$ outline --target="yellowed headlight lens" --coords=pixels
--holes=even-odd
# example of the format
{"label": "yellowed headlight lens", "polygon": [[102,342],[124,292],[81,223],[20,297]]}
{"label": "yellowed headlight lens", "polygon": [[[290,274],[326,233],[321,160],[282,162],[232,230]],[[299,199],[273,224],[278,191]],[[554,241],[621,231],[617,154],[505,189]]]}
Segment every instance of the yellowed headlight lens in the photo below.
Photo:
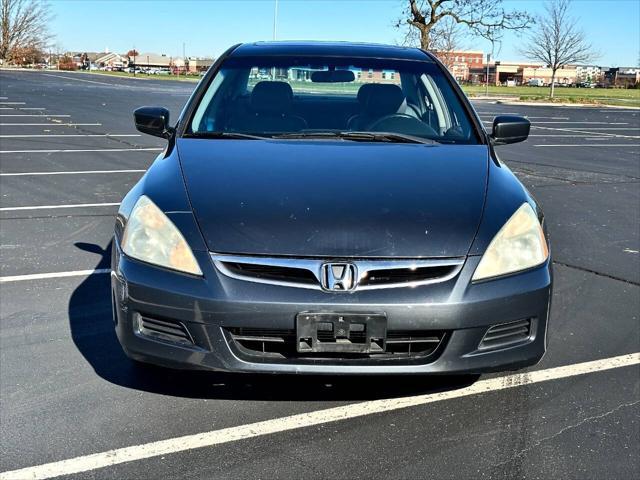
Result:
{"label": "yellowed headlight lens", "polygon": [[161,210],[147,197],[143,195],[139,199],[133,209],[126,225],[122,240],[122,248],[125,254],[133,258],[156,265],[196,275],[202,275],[202,272],[192,252],[182,234]]}
{"label": "yellowed headlight lens", "polygon": [[512,216],[493,239],[483,256],[471,280],[476,281],[504,275],[528,269],[542,264],[547,260],[549,253],[543,230],[534,211],[528,203],[524,203]]}

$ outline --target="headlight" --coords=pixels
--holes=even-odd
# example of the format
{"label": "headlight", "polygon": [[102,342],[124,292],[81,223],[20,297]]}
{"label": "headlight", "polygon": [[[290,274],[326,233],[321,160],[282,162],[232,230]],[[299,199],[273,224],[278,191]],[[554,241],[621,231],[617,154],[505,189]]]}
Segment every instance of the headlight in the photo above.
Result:
{"label": "headlight", "polygon": [[122,248],[124,253],[133,258],[156,265],[179,271],[202,276],[202,272],[190,248],[180,232],[160,209],[147,197],[143,195],[137,201],[132,211],[125,228],[122,241]]}
{"label": "headlight", "polygon": [[546,261],[548,257],[548,249],[543,230],[535,213],[529,203],[524,203],[510,218],[492,240],[475,271],[471,280],[475,281],[508,274],[538,266]]}

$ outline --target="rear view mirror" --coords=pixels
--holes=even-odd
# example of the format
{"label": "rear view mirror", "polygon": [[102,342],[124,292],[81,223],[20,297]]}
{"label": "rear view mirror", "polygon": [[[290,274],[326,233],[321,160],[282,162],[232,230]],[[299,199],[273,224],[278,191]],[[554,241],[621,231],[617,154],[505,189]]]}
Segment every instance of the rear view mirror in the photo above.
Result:
{"label": "rear view mirror", "polygon": [[164,138],[168,138],[173,134],[173,130],[169,125],[169,112],[166,108],[160,107],[150,107],[147,106],[138,108],[134,112],[135,125],[138,131],[155,136]]}
{"label": "rear view mirror", "polygon": [[350,70],[323,70],[321,71],[316,71],[312,73],[311,78],[312,82],[317,83],[329,83],[352,82],[355,80],[355,74]]}
{"label": "rear view mirror", "polygon": [[493,129],[491,135],[494,145],[503,145],[521,142],[527,139],[530,131],[530,122],[525,118],[517,116],[505,115],[495,117],[493,123]]}

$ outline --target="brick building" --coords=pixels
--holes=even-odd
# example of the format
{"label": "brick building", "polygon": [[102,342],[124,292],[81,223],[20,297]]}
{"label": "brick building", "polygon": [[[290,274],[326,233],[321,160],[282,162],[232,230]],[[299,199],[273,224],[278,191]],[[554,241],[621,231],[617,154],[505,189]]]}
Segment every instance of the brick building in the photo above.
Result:
{"label": "brick building", "polygon": [[484,53],[481,51],[441,51],[435,50],[433,52],[448,69],[457,81],[462,82],[466,82],[470,81],[470,74],[471,70],[481,68],[484,64]]}

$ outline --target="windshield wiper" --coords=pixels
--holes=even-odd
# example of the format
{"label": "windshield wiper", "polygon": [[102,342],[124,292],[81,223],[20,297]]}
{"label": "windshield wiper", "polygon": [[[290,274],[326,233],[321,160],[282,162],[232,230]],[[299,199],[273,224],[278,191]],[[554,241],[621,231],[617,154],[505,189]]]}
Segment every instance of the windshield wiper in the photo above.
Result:
{"label": "windshield wiper", "polygon": [[275,135],[272,138],[285,139],[308,138],[334,138],[354,141],[373,142],[405,143],[424,144],[432,144],[437,143],[432,140],[425,138],[391,132],[377,132],[355,131],[344,131],[338,132],[322,131],[316,132],[298,132]]}
{"label": "windshield wiper", "polygon": [[214,132],[193,132],[185,135],[185,137],[190,138],[218,139],[237,139],[258,140],[262,140],[271,137],[266,137],[257,135],[247,134],[235,132],[228,132],[216,131]]}

